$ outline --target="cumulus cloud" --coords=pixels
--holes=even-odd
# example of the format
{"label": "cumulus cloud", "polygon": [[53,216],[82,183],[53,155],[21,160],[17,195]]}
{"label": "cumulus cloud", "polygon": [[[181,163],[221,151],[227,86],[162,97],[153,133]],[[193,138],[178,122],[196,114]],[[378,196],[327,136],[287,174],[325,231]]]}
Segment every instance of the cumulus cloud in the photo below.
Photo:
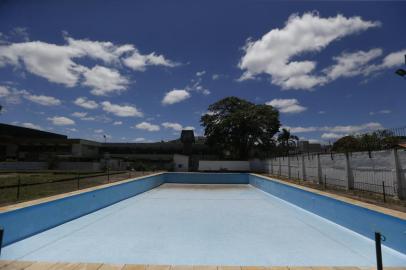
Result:
{"label": "cumulus cloud", "polygon": [[182,125],[178,123],[164,122],[165,123],[160,124],[164,127],[168,129],[173,129],[175,131],[181,131],[183,129]]}
{"label": "cumulus cloud", "polygon": [[384,114],[389,114],[393,112],[391,110],[387,110],[387,109],[385,110],[381,110],[374,112],[373,111],[369,112],[369,115]]}
{"label": "cumulus cloud", "polygon": [[204,75],[206,72],[205,70],[201,70],[203,71],[196,72],[196,76],[200,77]]}
{"label": "cumulus cloud", "polygon": [[380,129],[384,129],[383,128],[382,124],[375,122],[370,122],[365,124],[357,125],[345,125],[329,126],[313,127],[315,126],[305,127],[299,127],[301,126],[295,127],[286,126],[282,127],[291,131],[289,132],[296,133],[303,133],[310,132],[321,131],[329,133],[341,133],[348,134],[361,132],[366,131],[371,131]]}
{"label": "cumulus cloud", "polygon": [[[70,114],[74,117],[78,118],[83,121],[92,121],[96,120],[96,118],[92,116],[88,116],[88,113],[84,112],[73,112],[75,113]],[[101,116],[99,120],[103,120],[103,119]]]}
{"label": "cumulus cloud", "polygon": [[142,122],[138,124],[135,127],[138,129],[144,130],[152,132],[155,131],[159,131],[160,129],[161,128],[157,125],[152,124],[148,122]]}
{"label": "cumulus cloud", "polygon": [[325,84],[328,80],[325,76],[317,75],[313,74],[317,64],[315,61],[306,60],[300,61],[291,59],[297,56],[312,52],[318,52],[322,50],[332,42],[340,39],[346,36],[379,26],[379,22],[368,21],[364,20],[360,17],[351,17],[347,18],[342,15],[338,15],[334,17],[324,18],[315,13],[306,13],[301,16],[295,14],[290,17],[283,28],[279,29],[273,29],[256,41],[249,40],[244,49],[245,53],[239,63],[239,68],[245,71],[239,80],[253,79],[260,74],[267,74],[271,76],[272,83],[280,86],[284,89],[311,89],[316,86]]}
{"label": "cumulus cloud", "polygon": [[145,142],[146,140],[146,139],[142,137],[137,137],[139,138],[136,138],[132,141],[137,142]]}
{"label": "cumulus cloud", "polygon": [[101,103],[102,107],[103,110],[109,113],[111,113],[117,116],[122,117],[142,117],[143,113],[136,108],[135,106],[131,105],[123,105],[113,104],[108,101],[105,101]]}
{"label": "cumulus cloud", "polygon": [[99,106],[96,101],[90,100],[85,97],[78,97],[74,102],[74,104],[83,108],[90,109],[95,109]]}
{"label": "cumulus cloud", "polygon": [[368,75],[374,72],[377,72],[385,69],[397,67],[403,65],[405,60],[403,55],[406,55],[406,49],[391,53],[384,57],[381,63],[377,64],[372,64],[365,68],[364,73],[366,75]]}
{"label": "cumulus cloud", "polygon": [[110,93],[114,92],[118,92],[126,90],[129,83],[128,79],[122,76],[117,70],[108,68],[101,66],[97,65],[91,69],[86,70],[83,74],[84,78],[83,85],[87,86],[92,88],[91,93],[98,96],[104,96]]}
{"label": "cumulus cloud", "polygon": [[75,121],[69,118],[62,116],[53,116],[55,117],[50,117],[46,119],[50,121],[51,121],[53,125],[60,126],[70,125],[74,125],[75,123]]}
{"label": "cumulus cloud", "polygon": [[334,133],[323,133],[321,136],[322,139],[338,139],[346,135]]}
{"label": "cumulus cloud", "polygon": [[38,104],[45,106],[56,106],[61,104],[61,100],[58,99],[50,96],[41,95],[37,95],[26,93],[28,94],[24,95],[24,98]]}
{"label": "cumulus cloud", "polygon": [[282,113],[290,113],[290,114],[303,112],[303,111],[307,110],[307,108],[303,106],[300,105],[298,100],[296,99],[274,99],[266,103],[266,105],[268,105],[272,106],[276,108]]}
{"label": "cumulus cloud", "polygon": [[340,77],[350,77],[362,74],[364,74],[367,67],[366,65],[371,61],[382,55],[382,49],[376,48],[378,49],[372,49],[368,51],[360,51],[352,53],[343,53],[339,56],[333,58],[337,63],[325,69],[324,72],[330,80],[334,80]]}
{"label": "cumulus cloud", "polygon": [[82,118],[87,116],[87,113],[85,112],[75,112],[71,114],[73,117]]}
{"label": "cumulus cloud", "polygon": [[28,128],[40,130],[44,130],[43,129],[41,126],[28,122],[23,122],[25,123],[21,123],[21,126]]}
{"label": "cumulus cloud", "polygon": [[121,121],[117,121],[113,122],[113,125],[121,125],[124,123]]}
{"label": "cumulus cloud", "polygon": [[28,72],[44,78],[51,82],[63,84],[68,87],[72,87],[75,86],[79,78],[80,73],[84,71],[84,67],[74,62],[73,58],[81,55],[81,52],[73,48],[51,44],[39,41],[34,41],[30,42],[16,43],[10,45],[0,46],[0,66],[11,65],[17,67],[24,67]]}
{"label": "cumulus cloud", "polygon": [[157,55],[157,54],[153,52],[153,53],[147,55],[143,55],[138,52],[135,48],[132,54],[132,55],[124,59],[123,60],[124,65],[125,65],[130,68],[137,71],[143,71],[145,70],[147,66],[157,66],[174,67],[178,65],[180,65],[179,64],[167,59],[162,55]]}
{"label": "cumulus cloud", "polygon": [[62,84],[68,87],[72,87],[77,86],[81,81],[84,86],[88,86],[93,89],[92,93],[99,95],[103,95],[108,92],[119,91],[124,91],[127,87],[129,83],[127,79],[120,74],[118,70],[100,66],[90,67],[78,63],[76,59],[87,58],[103,61],[104,65],[112,65],[122,67],[126,66],[134,70],[144,70],[148,66],[160,66],[173,67],[177,64],[154,52],[146,55],[141,54],[132,44],[117,45],[110,42],[106,42],[75,39],[65,35],[65,44],[60,45],[38,41],[28,41],[17,43],[0,43],[0,68],[8,65],[23,69],[30,73],[46,79],[51,82]]}
{"label": "cumulus cloud", "polygon": [[10,92],[8,88],[4,86],[0,86],[0,97],[6,97],[10,95]]}
{"label": "cumulus cloud", "polygon": [[165,105],[169,105],[177,103],[183,101],[187,99],[191,96],[189,92],[185,90],[175,89],[173,89],[165,94],[165,95],[161,102]]}

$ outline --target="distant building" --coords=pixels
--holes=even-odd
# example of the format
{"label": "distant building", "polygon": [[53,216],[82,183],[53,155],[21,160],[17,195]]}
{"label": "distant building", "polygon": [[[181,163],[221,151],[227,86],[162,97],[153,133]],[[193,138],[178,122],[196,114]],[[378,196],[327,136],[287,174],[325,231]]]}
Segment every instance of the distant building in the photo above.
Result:
{"label": "distant building", "polygon": [[169,166],[173,159],[173,154],[185,154],[199,156],[210,155],[210,151],[202,139],[195,140],[194,134],[192,130],[183,130],[179,139],[167,142],[141,143],[103,143],[94,141],[79,139],[72,139],[64,135],[22,127],[5,124],[0,124],[0,161],[10,160],[15,161],[47,161],[54,159],[73,161],[97,161],[104,160],[107,155],[109,159],[113,159],[148,164],[152,164],[157,167]]}
{"label": "distant building", "polygon": [[299,152],[304,153],[318,153],[323,151],[322,147],[320,143],[311,143],[308,141],[299,141],[298,144],[298,148]]}

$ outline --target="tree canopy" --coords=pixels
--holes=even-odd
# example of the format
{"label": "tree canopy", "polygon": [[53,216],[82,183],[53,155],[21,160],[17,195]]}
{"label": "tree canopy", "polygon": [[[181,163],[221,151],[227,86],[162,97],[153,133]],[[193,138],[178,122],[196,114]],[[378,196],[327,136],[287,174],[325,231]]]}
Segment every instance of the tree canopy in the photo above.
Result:
{"label": "tree canopy", "polygon": [[208,144],[218,150],[219,154],[228,156],[230,158],[246,159],[249,158],[250,152],[255,149],[264,151],[268,151],[275,145],[274,136],[279,130],[280,126],[279,117],[279,112],[271,106],[262,104],[257,104],[235,97],[227,97],[210,105],[206,114],[201,117],[201,123],[205,130],[205,134]]}

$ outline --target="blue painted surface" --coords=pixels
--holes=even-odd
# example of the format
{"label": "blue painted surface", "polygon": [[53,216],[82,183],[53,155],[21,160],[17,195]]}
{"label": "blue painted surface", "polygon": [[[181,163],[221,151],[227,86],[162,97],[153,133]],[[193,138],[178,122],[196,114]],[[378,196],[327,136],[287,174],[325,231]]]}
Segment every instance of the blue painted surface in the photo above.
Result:
{"label": "blue painted surface", "polygon": [[296,188],[274,181],[248,174],[238,173],[166,173],[161,175],[146,177],[141,179],[72,196],[0,214],[0,225],[5,228],[3,247],[59,225],[91,213],[154,188],[164,183],[207,184],[250,184],[268,193],[358,233],[372,239],[375,231],[380,231],[386,238],[385,245],[406,255],[406,221],[367,209],[317,194]]}
{"label": "blue painted surface", "polygon": [[44,203],[23,208],[7,212],[0,213],[0,223],[4,230],[3,247],[35,234],[49,229],[95,211],[131,197],[154,188],[164,183],[164,175],[156,175],[133,181],[71,196]]}
{"label": "blue painted surface", "polygon": [[200,184],[249,184],[249,177],[247,173],[165,173],[165,183],[177,183]]}
{"label": "blue painted surface", "polygon": [[367,237],[373,240],[375,231],[381,232],[385,236],[386,240],[383,244],[405,254],[406,254],[406,221],[392,216],[387,215],[358,206],[341,201],[297,188],[274,181],[253,175],[249,175],[249,182],[250,184],[264,191],[302,208]]}
{"label": "blue painted surface", "polygon": [[[87,262],[121,264],[224,265],[310,266],[357,266],[370,268],[376,264],[374,242],[363,236],[247,184],[208,184],[163,184],[156,188],[99,210],[5,247],[0,258],[7,260],[81,262]],[[406,266],[406,256],[386,247],[382,247],[384,266]]]}

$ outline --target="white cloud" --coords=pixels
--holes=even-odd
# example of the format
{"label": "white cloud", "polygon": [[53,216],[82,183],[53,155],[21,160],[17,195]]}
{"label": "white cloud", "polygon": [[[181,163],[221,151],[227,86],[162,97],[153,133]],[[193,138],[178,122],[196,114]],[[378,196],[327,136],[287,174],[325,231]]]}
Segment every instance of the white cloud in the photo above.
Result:
{"label": "white cloud", "polygon": [[0,67],[6,65],[12,65],[18,67],[23,66],[28,72],[44,78],[51,82],[63,84],[68,87],[72,87],[75,86],[79,78],[80,73],[83,72],[84,67],[75,63],[72,59],[81,55],[81,52],[73,48],[65,46],[60,46],[39,41],[16,43],[4,46],[0,46]]}
{"label": "white cloud", "polygon": [[330,80],[334,80],[340,77],[350,77],[365,73],[366,65],[371,61],[382,55],[382,49],[372,49],[368,51],[360,51],[353,53],[343,53],[339,56],[333,58],[337,63],[324,70],[324,72],[329,79]]}
{"label": "white cloud", "polygon": [[119,57],[125,53],[130,52],[134,50],[134,46],[129,44],[121,45],[115,45],[111,42],[106,42],[94,41],[82,39],[82,40],[69,37],[65,37],[69,47],[76,50],[81,52],[81,54],[94,59],[99,59],[106,63],[114,63],[119,61]]}
{"label": "white cloud", "polygon": [[87,116],[87,113],[85,112],[75,112],[71,114],[73,117],[82,118]]}
{"label": "white cloud", "polygon": [[10,95],[10,92],[7,87],[3,86],[0,86],[0,97],[6,97]]}
{"label": "white cloud", "polygon": [[40,130],[44,130],[43,129],[41,126],[28,122],[24,122],[26,123],[21,123],[21,126],[28,128]]}
{"label": "white cloud", "polygon": [[[73,112],[75,113],[70,114],[74,117],[78,118],[83,121],[92,121],[96,120],[96,118],[92,116],[88,116],[88,113],[86,112]],[[101,118],[100,120],[102,120]]]}
{"label": "white cloud", "polygon": [[108,94],[116,92],[120,92],[126,90],[129,83],[128,79],[122,76],[117,70],[104,67],[97,65],[91,69],[86,70],[83,74],[84,78],[83,85],[87,86],[92,88],[91,93],[98,96],[104,96]]}
{"label": "white cloud", "polygon": [[147,122],[142,122],[140,123],[135,126],[137,129],[146,130],[151,132],[155,131],[159,131],[160,129],[161,128],[157,125],[152,124]]}
{"label": "white cloud", "polygon": [[98,108],[99,105],[95,101],[91,100],[89,100],[85,97],[78,97],[74,102],[74,104],[83,108],[90,109],[94,109]]}
{"label": "white cloud", "polygon": [[325,77],[312,74],[316,68],[317,62],[308,60],[300,61],[291,60],[296,56],[311,52],[319,52],[331,43],[344,37],[370,28],[380,26],[379,22],[366,21],[359,17],[353,17],[347,18],[342,15],[338,15],[334,17],[322,18],[317,13],[306,13],[301,16],[295,14],[290,17],[283,28],[279,29],[273,29],[264,35],[261,39],[254,41],[248,41],[244,49],[245,53],[239,62],[239,68],[245,71],[239,80],[253,79],[260,74],[267,74],[271,76],[272,83],[280,86],[284,89],[310,89],[316,86],[325,84],[327,80]]}
{"label": "white cloud", "polygon": [[162,100],[162,104],[167,105],[169,105],[177,103],[187,99],[191,96],[189,92],[185,90],[173,89],[165,94],[164,98]]}
{"label": "white cloud", "polygon": [[195,127],[191,126],[187,126],[182,129],[184,130],[195,130]]}
{"label": "white cloud", "polygon": [[381,63],[379,64],[374,64],[369,66],[365,68],[364,73],[366,76],[374,72],[380,71],[384,69],[392,68],[403,65],[405,62],[406,49],[400,51],[391,53],[384,57]]}
{"label": "white cloud", "polygon": [[[179,65],[167,59],[163,55],[159,55],[154,52],[146,55],[140,54],[133,44],[116,45],[111,42],[105,42],[86,40],[78,40],[65,35],[65,44],[61,45],[53,44],[40,41],[29,41],[17,43],[0,42],[0,68],[4,66],[9,65],[27,70],[30,73],[46,79],[51,82],[62,84],[68,87],[73,87],[77,85],[83,76],[86,78],[83,85],[92,87],[94,92],[98,95],[111,91],[118,90],[122,90],[129,82],[115,70],[111,69],[107,70],[103,70],[98,66],[91,68],[75,62],[77,59],[88,58],[97,60],[101,60],[107,65],[111,65],[123,67],[121,64],[135,70],[145,70],[146,66],[160,66],[173,67]],[[102,75],[107,76],[104,81]]]}
{"label": "white cloud", "polygon": [[138,110],[135,106],[125,105],[121,105],[113,104],[108,101],[105,101],[101,103],[103,110],[107,112],[112,113],[117,116],[122,117],[142,117],[143,113]]}
{"label": "white cloud", "polygon": [[196,76],[200,77],[204,75],[206,72],[205,70],[197,72],[196,71]]}
{"label": "white cloud", "polygon": [[296,133],[300,133],[313,132],[318,130],[318,128],[316,127],[300,127],[302,126],[294,127],[285,126],[281,128],[285,128],[290,131],[290,132],[295,134]]}
{"label": "white cloud", "polygon": [[390,110],[378,110],[380,111],[373,112],[369,112],[369,115],[384,114],[389,114],[393,112]]}
{"label": "white cloud", "polygon": [[145,142],[146,140],[146,139],[142,137],[137,137],[139,138],[136,138],[132,141],[137,142]]}
{"label": "white cloud", "polygon": [[339,126],[341,125],[331,127],[325,126],[326,127],[321,127],[320,130],[325,131],[333,132],[352,133],[356,133],[358,132],[372,130],[383,129],[383,127],[380,123],[374,122],[370,122],[365,124],[359,125],[355,125]]}
{"label": "white cloud", "polygon": [[28,94],[24,95],[24,98],[38,104],[45,106],[56,106],[61,104],[61,100],[58,99],[50,96],[40,95],[35,95],[27,93]]}
{"label": "white cloud", "polygon": [[69,118],[62,116],[53,116],[55,117],[50,117],[46,119],[50,121],[55,125],[60,126],[70,125],[74,125],[75,123],[75,121]]}
{"label": "white cloud", "polygon": [[104,130],[102,129],[95,129],[94,132],[99,134],[104,132]]}
{"label": "white cloud", "polygon": [[348,134],[375,130],[379,129],[383,129],[383,127],[380,123],[374,122],[364,123],[366,124],[356,125],[346,125],[328,126],[316,127],[312,126],[308,127],[299,127],[301,126],[296,127],[284,126],[283,128],[289,129],[291,133],[303,133],[310,132],[321,131],[329,133],[341,133]]}
{"label": "white cloud", "polygon": [[167,59],[162,55],[157,55],[157,54],[153,52],[153,53],[147,55],[143,55],[138,52],[138,50],[134,50],[131,56],[124,59],[123,60],[124,65],[125,65],[130,68],[137,71],[143,71],[145,70],[147,66],[156,66],[175,67],[179,65],[179,64]]}
{"label": "white cloud", "polygon": [[162,126],[166,128],[173,129],[175,131],[181,131],[183,129],[182,125],[178,123],[165,122],[161,124]]}
{"label": "white cloud", "polygon": [[204,95],[208,95],[212,92],[206,88],[202,86],[202,78],[200,77],[199,76],[196,80],[194,79],[191,80],[191,85],[186,86],[185,89],[185,90],[189,92],[193,91],[196,92],[201,93]]}
{"label": "white cloud", "polygon": [[121,121],[117,121],[113,122],[113,125],[121,125],[124,123]]}
{"label": "white cloud", "polygon": [[274,107],[280,111],[282,113],[299,113],[304,111],[308,109],[307,108],[303,106],[300,105],[298,100],[296,99],[274,99],[266,103],[266,105],[269,105]]}
{"label": "white cloud", "polygon": [[346,135],[343,134],[331,133],[323,133],[321,136],[322,139],[338,139]]}

